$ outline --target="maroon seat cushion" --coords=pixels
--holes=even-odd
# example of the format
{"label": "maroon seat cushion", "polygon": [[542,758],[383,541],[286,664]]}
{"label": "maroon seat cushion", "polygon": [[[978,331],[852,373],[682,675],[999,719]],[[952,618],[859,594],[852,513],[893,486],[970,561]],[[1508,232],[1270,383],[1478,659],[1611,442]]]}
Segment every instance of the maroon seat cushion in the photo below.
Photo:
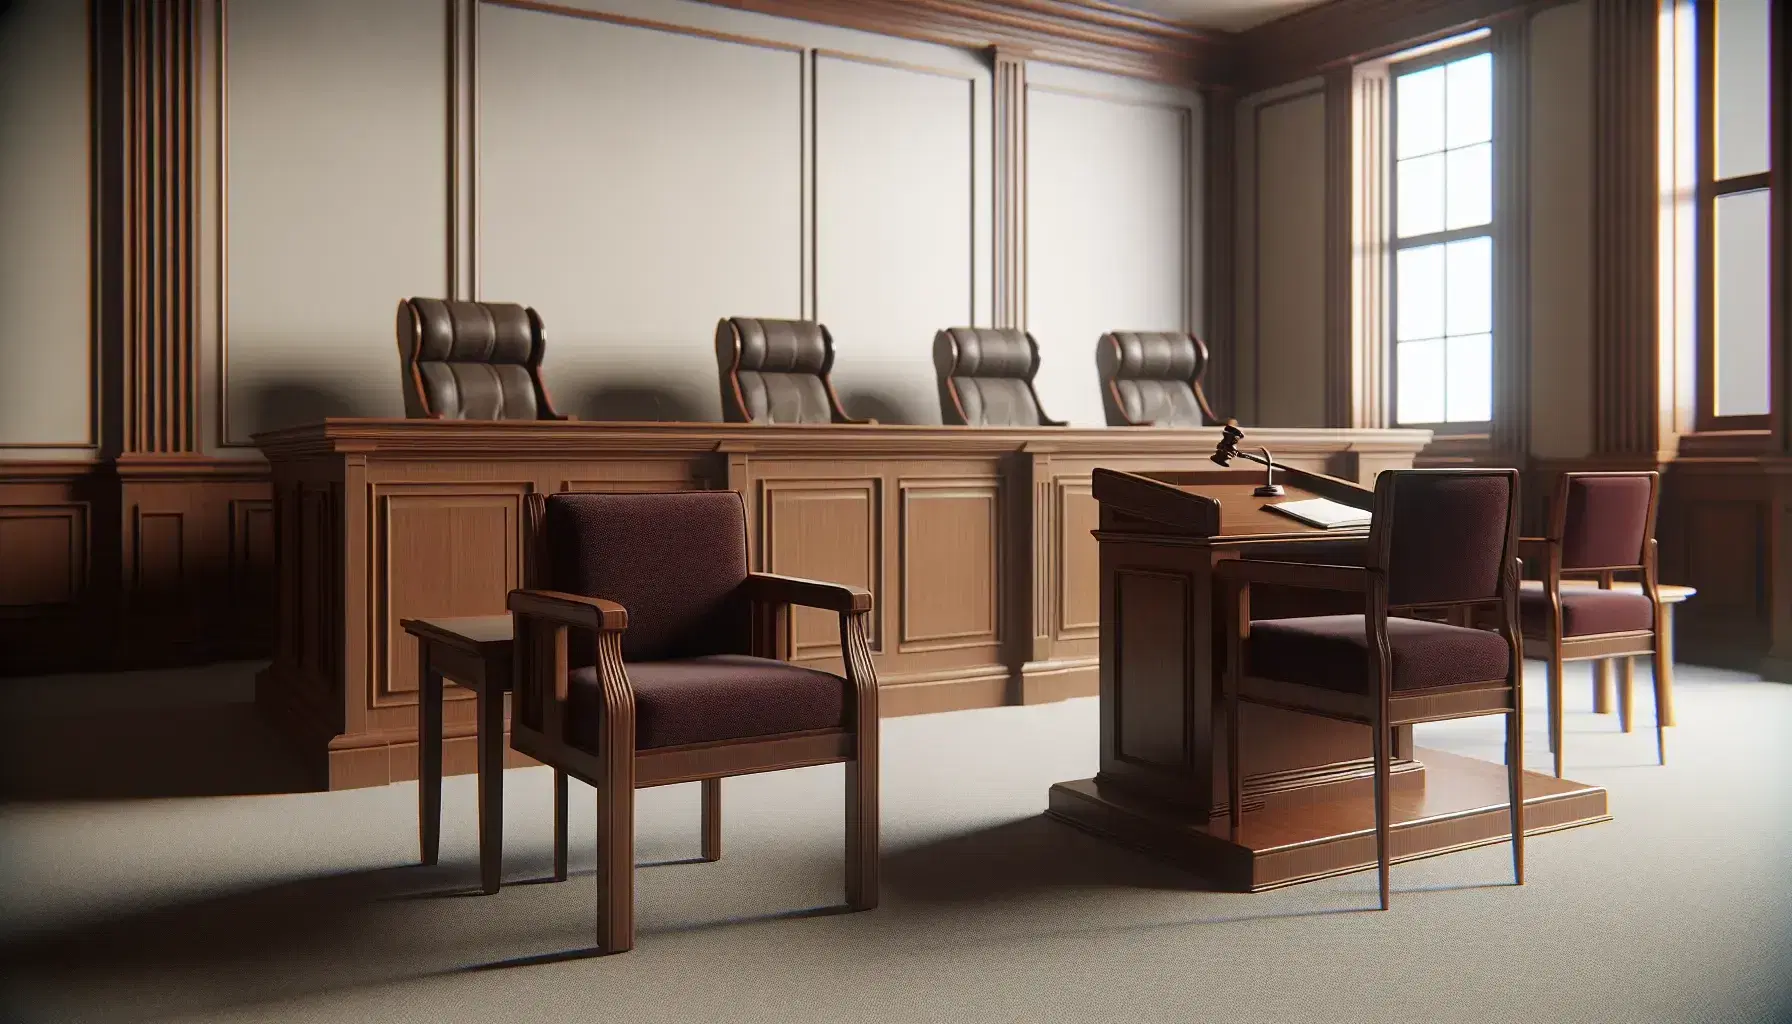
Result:
{"label": "maroon seat cushion", "polygon": [[[674,660],[627,663],[626,670],[636,698],[636,745],[638,750],[845,727],[848,723],[847,681],[839,676],[774,660],[741,655],[717,655]],[[569,705],[572,742],[596,753],[602,704],[595,668],[574,669],[569,678]]]}
{"label": "maroon seat cushion", "polygon": [[[1246,645],[1246,663],[1251,676],[1353,693],[1371,693],[1364,615],[1357,614],[1254,621]],[[1510,646],[1498,633],[1416,619],[1392,618],[1388,619],[1393,689],[1407,690],[1504,679],[1510,667]]]}
{"label": "maroon seat cushion", "polygon": [[[1648,630],[1653,628],[1653,607],[1647,597],[1640,593],[1602,590],[1590,587],[1563,587],[1562,592],[1562,636],[1569,637]],[[1539,581],[1525,581],[1519,593],[1521,629],[1527,637],[1546,638],[1549,630],[1550,603],[1546,592]]]}

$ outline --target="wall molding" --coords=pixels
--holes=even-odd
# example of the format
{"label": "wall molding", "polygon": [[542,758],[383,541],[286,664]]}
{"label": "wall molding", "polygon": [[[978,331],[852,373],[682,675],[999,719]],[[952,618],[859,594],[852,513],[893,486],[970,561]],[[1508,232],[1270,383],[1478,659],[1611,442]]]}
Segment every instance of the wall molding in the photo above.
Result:
{"label": "wall molding", "polygon": [[1237,94],[1227,88],[1212,88],[1202,91],[1202,205],[1203,254],[1202,258],[1204,323],[1197,325],[1210,356],[1204,391],[1222,419],[1234,415],[1237,334],[1235,257],[1237,240]]}
{"label": "wall molding", "polygon": [[1024,59],[1183,85],[1224,84],[1233,78],[1237,46],[1234,34],[1193,30],[1162,17],[1099,0],[746,0],[702,0],[712,5],[974,50],[1002,49]]}
{"label": "wall molding", "polygon": [[993,106],[994,229],[993,327],[1001,328],[1024,328],[1026,323],[1026,157],[1027,91],[1026,60],[1009,51],[998,47],[990,52],[994,68]]}
{"label": "wall molding", "polygon": [[1661,393],[1664,376],[1660,362],[1658,274],[1659,226],[1657,102],[1658,16],[1656,5],[1627,0],[1593,0],[1594,123],[1602,128],[1593,138],[1593,303],[1594,444],[1597,454],[1650,454],[1672,450],[1672,418],[1664,422]]}

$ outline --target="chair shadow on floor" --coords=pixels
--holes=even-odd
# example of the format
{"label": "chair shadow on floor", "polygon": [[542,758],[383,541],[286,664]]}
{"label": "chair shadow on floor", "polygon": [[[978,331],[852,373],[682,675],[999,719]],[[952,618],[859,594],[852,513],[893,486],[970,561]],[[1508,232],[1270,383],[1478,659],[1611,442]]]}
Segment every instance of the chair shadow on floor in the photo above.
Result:
{"label": "chair shadow on floor", "polygon": [[1173,866],[1106,842],[1042,814],[894,850],[886,847],[882,874],[885,893],[909,903],[958,903],[1002,900],[1031,893],[1090,888],[1132,888],[1173,891],[1220,891],[1208,881]]}

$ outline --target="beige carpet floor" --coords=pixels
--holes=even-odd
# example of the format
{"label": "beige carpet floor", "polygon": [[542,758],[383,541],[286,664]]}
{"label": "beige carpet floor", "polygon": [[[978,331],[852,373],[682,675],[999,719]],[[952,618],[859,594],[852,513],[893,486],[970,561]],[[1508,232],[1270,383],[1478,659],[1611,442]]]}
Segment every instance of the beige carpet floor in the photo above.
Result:
{"label": "beige carpet floor", "polygon": [[[1393,910],[1376,914],[1372,871],[1257,895],[1204,892],[1199,881],[1041,817],[1051,783],[1092,775],[1097,757],[1095,700],[889,720],[884,724],[884,905],[864,915],[818,912],[839,900],[843,774],[838,765],[727,781],[724,860],[698,864],[695,786],[648,790],[639,799],[636,951],[586,959],[593,905],[591,790],[574,784],[573,878],[562,884],[524,884],[549,870],[550,775],[542,768],[507,773],[506,888],[494,897],[457,895],[477,878],[472,778],[448,781],[441,866],[415,867],[415,784],[329,794],[279,792],[287,767],[242,701],[251,666],[219,666],[205,671],[0,683],[0,760],[13,801],[0,812],[0,952],[6,963],[4,1021],[707,1022],[1354,1022],[1775,1022],[1792,1020],[1792,686],[1707,670],[1683,669],[1668,768],[1654,766],[1650,701],[1640,692],[1638,732],[1619,734],[1615,716],[1593,716],[1585,671],[1569,680],[1569,776],[1610,787],[1615,821],[1531,840],[1526,887],[1511,887],[1508,847],[1493,846],[1395,868]],[[1501,749],[1497,718],[1420,728],[1420,744],[1494,760]],[[1531,666],[1528,760],[1543,766],[1540,666]],[[95,761],[123,755],[135,765],[115,774],[70,769],[69,747]]]}

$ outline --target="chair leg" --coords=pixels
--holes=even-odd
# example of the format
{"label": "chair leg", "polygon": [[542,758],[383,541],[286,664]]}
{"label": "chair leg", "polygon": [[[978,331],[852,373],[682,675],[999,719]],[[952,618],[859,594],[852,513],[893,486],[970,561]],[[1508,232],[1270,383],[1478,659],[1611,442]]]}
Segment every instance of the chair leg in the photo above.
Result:
{"label": "chair leg", "polygon": [[845,895],[848,908],[855,911],[874,909],[878,905],[880,892],[879,788],[876,761],[854,760],[846,763],[845,782]]}
{"label": "chair leg", "polygon": [[568,776],[564,771],[556,770],[554,777],[554,816],[553,853],[554,857],[553,882],[565,881],[568,875]]}
{"label": "chair leg", "polygon": [[1241,764],[1240,719],[1241,710],[1235,686],[1229,688],[1226,697],[1229,793],[1228,802],[1229,840],[1236,845],[1240,840],[1243,793],[1243,781]]}
{"label": "chair leg", "polygon": [[721,778],[709,778],[701,781],[701,833],[702,859],[711,862],[718,861],[722,856],[721,809]]}
{"label": "chair leg", "polygon": [[1523,728],[1522,707],[1518,707],[1507,715],[1507,732],[1506,759],[1508,770],[1509,805],[1514,877],[1517,885],[1524,885],[1523,774]]}
{"label": "chair leg", "polygon": [[632,948],[634,939],[633,914],[634,851],[633,847],[634,801],[633,779],[626,776],[620,779],[610,779],[597,788],[597,911],[596,940],[599,953],[607,954],[624,952]]}
{"label": "chair leg", "polygon": [[1390,743],[1390,727],[1383,721],[1377,721],[1372,727],[1374,735],[1374,783],[1376,840],[1380,902],[1380,909],[1384,911],[1389,908],[1390,882],[1390,820],[1391,816]]}
{"label": "chair leg", "polygon": [[442,677],[430,669],[426,645],[419,644],[424,649],[419,659],[419,823],[421,864],[434,866],[439,860],[442,772]]}
{"label": "chair leg", "polygon": [[1621,731],[1628,734],[1632,731],[1633,717],[1634,657],[1619,658],[1618,689],[1617,697]]}
{"label": "chair leg", "polygon": [[1553,656],[1548,662],[1549,669],[1546,681],[1548,708],[1548,727],[1555,777],[1563,777],[1563,664],[1558,656]]}
{"label": "chair leg", "polygon": [[503,693],[489,682],[477,691],[477,783],[481,887],[485,894],[497,894],[501,882],[503,800],[505,743],[504,726],[505,705]]}
{"label": "chair leg", "polygon": [[1593,709],[1595,714],[1609,714],[1613,709],[1613,692],[1610,660],[1600,659],[1591,664],[1592,678]]}
{"label": "chair leg", "polygon": [[1656,727],[1659,764],[1665,765],[1665,728],[1672,723],[1672,709],[1671,690],[1672,680],[1671,645],[1659,630],[1655,638],[1652,671],[1654,686]]}

